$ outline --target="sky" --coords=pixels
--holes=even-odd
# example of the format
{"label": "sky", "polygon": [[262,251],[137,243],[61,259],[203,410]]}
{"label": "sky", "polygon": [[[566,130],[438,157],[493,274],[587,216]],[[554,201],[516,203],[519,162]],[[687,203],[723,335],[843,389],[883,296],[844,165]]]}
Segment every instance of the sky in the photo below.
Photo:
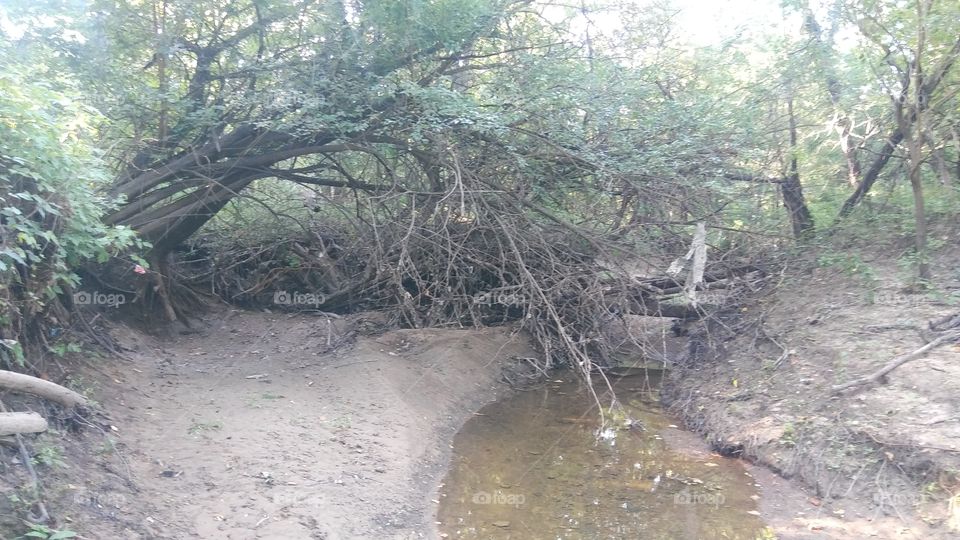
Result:
{"label": "sky", "polygon": [[680,10],[679,23],[681,28],[687,29],[687,38],[691,45],[698,46],[716,45],[746,28],[756,31],[768,30],[778,26],[799,26],[799,21],[784,22],[780,3],[776,0],[673,0],[669,3]]}
{"label": "sky", "polygon": [[[779,33],[800,33],[800,18],[795,15],[788,21],[784,21],[780,0],[625,0],[639,6],[661,2],[678,11],[675,21],[678,25],[684,42],[693,47],[719,45],[728,39],[739,35],[743,37],[756,37],[761,34],[772,31]],[[22,33],[22,29],[11,23],[0,4],[0,31],[15,39]],[[590,14],[594,24],[601,28],[618,26],[616,15]],[[577,0],[547,0],[541,5],[568,6],[577,6]],[[57,22],[51,17],[45,24],[56,26]],[[82,40],[82,36],[66,36]],[[555,13],[562,19],[561,13]]]}

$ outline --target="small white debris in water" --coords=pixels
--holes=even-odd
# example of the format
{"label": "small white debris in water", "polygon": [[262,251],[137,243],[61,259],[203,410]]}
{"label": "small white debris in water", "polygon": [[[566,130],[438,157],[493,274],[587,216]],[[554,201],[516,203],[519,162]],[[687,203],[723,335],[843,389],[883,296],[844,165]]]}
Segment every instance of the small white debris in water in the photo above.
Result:
{"label": "small white debris in water", "polygon": [[604,428],[598,435],[599,438],[606,441],[611,441],[612,445],[615,441],[617,435],[615,430],[611,428]]}
{"label": "small white debris in water", "polygon": [[638,463],[634,463],[633,465],[634,469],[636,469],[638,470],[642,468],[642,464]]}
{"label": "small white debris in water", "polygon": [[654,478],[653,483],[654,485],[658,485],[661,481],[661,477],[659,474]]}

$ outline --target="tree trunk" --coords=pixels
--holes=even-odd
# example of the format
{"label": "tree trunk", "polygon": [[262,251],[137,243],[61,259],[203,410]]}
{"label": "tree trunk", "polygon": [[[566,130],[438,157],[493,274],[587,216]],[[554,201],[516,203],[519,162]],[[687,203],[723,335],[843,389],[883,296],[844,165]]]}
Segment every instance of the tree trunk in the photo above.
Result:
{"label": "tree trunk", "polygon": [[921,168],[922,156],[920,156],[920,143],[915,143],[916,150],[911,147],[910,179],[914,200],[915,226],[916,230],[915,239],[915,246],[917,258],[917,264],[918,278],[924,282],[931,280],[930,267],[927,250],[927,230]]}
{"label": "tree trunk", "polygon": [[[928,258],[926,235],[927,231],[921,169],[923,161],[924,131],[924,101],[929,98],[924,94],[922,62],[926,38],[926,13],[930,4],[923,0],[917,3],[918,11],[917,47],[915,61],[911,64],[914,114],[915,118],[912,129],[908,126],[902,129],[907,139],[909,150],[909,174],[914,200],[915,226],[916,232],[915,243],[918,277],[922,283],[930,280],[930,270]],[[905,118],[901,113],[898,118]]]}
{"label": "tree trunk", "polygon": [[858,184],[855,190],[844,203],[839,213],[837,220],[847,217],[853,210],[863,199],[870,190],[878,178],[880,173],[893,155],[897,147],[903,141],[903,132],[898,128],[889,135],[882,148],[865,174]]}
{"label": "tree trunk", "polygon": [[809,236],[815,226],[813,218],[808,208],[803,194],[798,167],[797,151],[798,139],[796,121],[794,114],[792,98],[788,98],[787,104],[788,108],[788,115],[791,157],[789,174],[780,185],[782,197],[790,218],[794,237],[800,239]]}

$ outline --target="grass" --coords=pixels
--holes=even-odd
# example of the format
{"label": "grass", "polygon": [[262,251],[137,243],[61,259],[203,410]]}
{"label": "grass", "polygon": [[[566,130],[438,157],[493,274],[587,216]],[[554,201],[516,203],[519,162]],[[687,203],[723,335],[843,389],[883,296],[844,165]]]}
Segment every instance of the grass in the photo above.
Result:
{"label": "grass", "polygon": [[188,433],[195,435],[203,432],[218,431],[222,429],[223,425],[220,421],[202,422],[194,421],[188,430]]}

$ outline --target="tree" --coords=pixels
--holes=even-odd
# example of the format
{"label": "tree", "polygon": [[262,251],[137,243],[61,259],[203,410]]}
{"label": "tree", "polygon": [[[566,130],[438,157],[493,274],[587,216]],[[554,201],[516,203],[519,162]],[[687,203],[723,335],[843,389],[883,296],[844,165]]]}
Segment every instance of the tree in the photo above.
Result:
{"label": "tree", "polygon": [[[882,171],[906,136],[905,131],[916,131],[915,123],[921,118],[917,114],[928,110],[932,104],[948,107],[954,97],[951,89],[945,89],[960,53],[960,38],[956,37],[954,21],[958,15],[957,6],[951,3],[941,3],[935,13],[933,3],[926,4],[921,10],[912,10],[894,3],[871,2],[861,5],[855,3],[849,8],[847,17],[856,22],[863,37],[883,54],[872,65],[879,86],[893,99],[893,125],[877,150],[871,164],[859,179],[854,191],[843,204],[839,214],[840,218],[847,217],[863,199],[879,178]],[[922,43],[918,41],[912,46],[910,32],[922,34]],[[906,105],[912,91],[916,102],[912,110]],[[916,83],[911,91],[911,82],[919,73]],[[927,28],[932,20],[936,22],[936,28]],[[910,14],[924,12],[922,19]],[[931,69],[923,69],[924,61]],[[929,58],[923,59],[925,49]]]}

